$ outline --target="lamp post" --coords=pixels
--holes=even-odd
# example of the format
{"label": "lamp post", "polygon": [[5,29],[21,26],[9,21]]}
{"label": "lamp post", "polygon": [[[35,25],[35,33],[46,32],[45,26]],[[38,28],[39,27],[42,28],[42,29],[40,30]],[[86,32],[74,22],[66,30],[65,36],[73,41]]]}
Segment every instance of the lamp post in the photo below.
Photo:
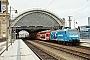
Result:
{"label": "lamp post", "polygon": [[[10,6],[10,20],[11,18],[11,11],[16,11],[14,12],[17,13],[18,13],[17,10],[14,9],[14,8]],[[13,10],[11,9],[13,8]]]}
{"label": "lamp post", "polygon": [[10,8],[10,15],[9,26],[9,35],[11,43],[12,46],[12,41],[11,37],[12,39],[11,34],[11,30],[12,32],[11,27],[11,22],[10,24],[11,18],[11,11],[13,11],[15,11],[16,14],[17,12],[18,14],[17,10],[15,10],[13,7],[13,10],[12,9],[11,5]]}
{"label": "lamp post", "polygon": [[[7,32],[6,35],[6,51],[8,51],[8,21],[6,24],[6,29],[7,27],[6,32]],[[5,17],[7,22],[7,18],[8,6],[8,0],[6,0],[6,16]]]}

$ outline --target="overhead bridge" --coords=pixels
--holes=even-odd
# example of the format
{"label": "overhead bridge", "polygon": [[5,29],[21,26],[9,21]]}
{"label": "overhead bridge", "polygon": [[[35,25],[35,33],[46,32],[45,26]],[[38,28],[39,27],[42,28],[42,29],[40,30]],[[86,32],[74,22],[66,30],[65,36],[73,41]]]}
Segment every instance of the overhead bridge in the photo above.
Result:
{"label": "overhead bridge", "polygon": [[[12,35],[14,38],[15,34],[14,36],[15,32],[18,39],[19,33],[20,31],[24,30],[28,32],[29,34],[29,38],[36,38],[36,36],[37,32],[45,30],[52,30],[54,28],[52,27],[48,27],[38,26],[34,27],[36,26],[28,26],[30,27],[26,26],[21,26],[23,27],[11,27],[12,29]],[[54,30],[56,28],[57,30],[58,26],[57,29],[55,26]]]}
{"label": "overhead bridge", "polygon": [[[43,27],[43,26],[22,26],[22,27],[11,27],[12,29],[17,29],[20,30],[21,29],[22,30],[22,29],[30,29],[31,30],[33,29],[34,30],[35,29],[36,30],[37,29],[38,30],[38,29],[46,29],[47,30],[48,29],[48,30],[52,30],[53,29],[55,30],[55,29],[60,29],[60,27],[56,26],[55,27]],[[62,28],[62,27],[61,28]]]}

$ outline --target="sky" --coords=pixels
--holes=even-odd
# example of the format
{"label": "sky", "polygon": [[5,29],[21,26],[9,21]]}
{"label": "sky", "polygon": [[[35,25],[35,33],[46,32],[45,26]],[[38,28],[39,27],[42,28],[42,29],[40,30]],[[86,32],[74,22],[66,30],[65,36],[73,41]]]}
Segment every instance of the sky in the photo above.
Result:
{"label": "sky", "polygon": [[[10,8],[10,6],[15,9],[17,9],[18,13],[17,16],[19,14],[20,14],[28,10],[36,9],[40,9],[44,10],[49,11],[54,14],[60,18],[65,18],[66,21],[65,24],[66,22],[65,26],[68,26],[69,25],[68,22],[69,19],[68,16],[73,16],[71,17],[72,23],[71,21],[72,25],[71,23],[72,26],[70,27],[74,28],[74,21],[78,23],[79,24],[75,24],[75,27],[80,26],[88,25],[88,17],[90,17],[90,0],[7,0],[9,1],[9,5],[8,8]],[[13,17],[16,16],[16,13],[15,15],[13,12],[12,12]]]}

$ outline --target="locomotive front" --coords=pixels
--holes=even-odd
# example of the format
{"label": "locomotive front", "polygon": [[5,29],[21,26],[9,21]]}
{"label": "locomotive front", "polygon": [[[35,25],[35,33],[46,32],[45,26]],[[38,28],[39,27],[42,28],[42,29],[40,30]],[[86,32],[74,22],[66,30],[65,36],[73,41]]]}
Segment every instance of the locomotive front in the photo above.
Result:
{"label": "locomotive front", "polygon": [[77,29],[68,29],[69,36],[68,40],[69,38],[69,42],[75,43],[79,43],[80,42],[80,38],[79,33]]}

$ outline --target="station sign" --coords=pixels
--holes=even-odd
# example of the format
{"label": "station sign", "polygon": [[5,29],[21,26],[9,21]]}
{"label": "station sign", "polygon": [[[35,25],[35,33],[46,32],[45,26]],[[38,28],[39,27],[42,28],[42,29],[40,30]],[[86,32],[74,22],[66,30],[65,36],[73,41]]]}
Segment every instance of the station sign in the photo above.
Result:
{"label": "station sign", "polygon": [[2,12],[2,0],[0,0],[0,12]]}

